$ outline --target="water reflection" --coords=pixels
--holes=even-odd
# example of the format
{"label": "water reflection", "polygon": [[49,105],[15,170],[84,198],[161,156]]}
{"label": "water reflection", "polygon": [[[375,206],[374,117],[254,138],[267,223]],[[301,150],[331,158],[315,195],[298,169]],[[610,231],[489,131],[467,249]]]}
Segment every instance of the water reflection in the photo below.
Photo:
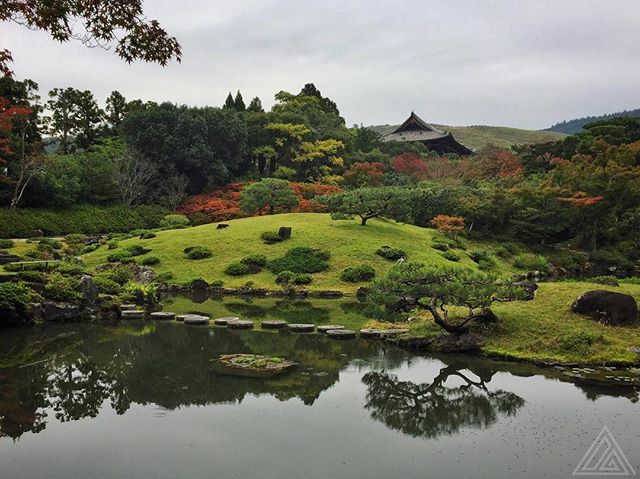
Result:
{"label": "water reflection", "polygon": [[[467,365],[456,361],[442,368],[433,380],[427,383],[418,383],[400,380],[394,375],[384,372],[369,372],[363,376],[362,381],[367,387],[366,408],[374,419],[381,421],[389,427],[415,437],[420,436],[430,438],[458,433],[464,427],[484,428],[494,424],[501,415],[512,416],[525,404],[525,400],[513,393],[501,390],[490,390],[488,384],[495,371],[484,370],[473,372],[467,371]],[[447,385],[451,382],[457,383],[453,385]]]}

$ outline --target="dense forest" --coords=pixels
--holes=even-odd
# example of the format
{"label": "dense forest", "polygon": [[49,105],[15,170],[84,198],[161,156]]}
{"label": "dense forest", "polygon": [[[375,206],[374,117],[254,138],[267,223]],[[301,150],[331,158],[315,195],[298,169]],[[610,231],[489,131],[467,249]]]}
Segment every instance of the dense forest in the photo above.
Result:
{"label": "dense forest", "polygon": [[[384,216],[422,226],[434,226],[462,228],[469,234],[539,245],[562,268],[577,272],[629,274],[637,269],[640,250],[640,118],[616,118],[587,124],[584,131],[552,143],[504,148],[487,146],[469,157],[439,156],[419,144],[382,142],[378,133],[363,127],[347,127],[336,104],[309,83],[297,93],[279,92],[270,111],[265,111],[258,97],[246,102],[241,93],[230,94],[220,107],[193,107],[128,99],[114,91],[101,109],[91,92],[67,88],[53,89],[42,102],[35,82],[4,77],[0,82],[1,163],[0,198],[5,225],[0,236],[21,236],[28,217],[44,207],[74,212],[84,204],[98,209],[118,206],[155,205],[163,211],[179,211],[196,224],[285,211],[327,212],[347,216]],[[82,226],[82,221],[56,226],[52,215],[39,215],[40,229],[50,234],[109,231],[109,225]],[[147,226],[162,217],[155,209],[153,219],[141,220]],[[81,215],[83,219],[101,217],[95,213]]]}
{"label": "dense forest", "polygon": [[561,121],[546,129],[543,131],[551,131],[569,134],[574,134],[583,131],[585,126],[590,123],[622,117],[640,117],[640,109],[634,109],[634,110],[618,112],[596,116],[589,116],[571,120]]}

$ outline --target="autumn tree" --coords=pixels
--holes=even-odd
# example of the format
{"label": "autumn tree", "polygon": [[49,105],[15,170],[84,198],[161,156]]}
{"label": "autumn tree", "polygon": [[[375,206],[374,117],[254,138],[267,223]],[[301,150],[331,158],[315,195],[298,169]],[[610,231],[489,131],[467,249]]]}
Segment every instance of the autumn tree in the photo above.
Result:
{"label": "autumn tree", "polygon": [[[388,313],[400,315],[407,314],[417,309],[428,311],[435,323],[449,333],[458,334],[468,333],[471,321],[493,321],[497,319],[490,307],[496,298],[512,297],[522,294],[520,290],[504,285],[493,275],[462,269],[445,269],[417,263],[400,263],[391,268],[385,277],[375,280],[370,287],[369,299],[375,304],[384,306]],[[449,312],[452,307],[466,308],[467,313],[457,319]]]}
{"label": "autumn tree", "polygon": [[255,213],[267,209],[269,214],[273,214],[278,211],[289,211],[298,205],[298,200],[294,192],[287,181],[273,178],[266,178],[258,182],[250,185],[243,189],[240,200],[240,206],[242,210],[248,213]]}
{"label": "autumn tree", "polygon": [[370,162],[353,163],[344,173],[344,185],[353,188],[383,186],[384,166],[381,162],[368,163]]}
{"label": "autumn tree", "polygon": [[454,235],[462,232],[465,228],[465,221],[463,217],[456,217],[445,215],[437,215],[431,220],[431,224],[439,231],[447,235]]}
{"label": "autumn tree", "polygon": [[393,167],[396,172],[415,179],[425,179],[427,168],[425,161],[420,158],[416,153],[403,153],[396,156],[393,160]]}
{"label": "autumn tree", "polygon": [[[98,47],[108,49],[115,46],[115,53],[126,62],[141,60],[158,63],[164,66],[173,59],[181,60],[181,47],[177,40],[166,32],[156,20],[150,20],[146,18],[142,9],[142,0],[58,0],[54,2],[43,2],[39,0],[0,1],[0,21],[11,21],[33,30],[41,30],[49,33],[54,40],[61,42],[77,40],[89,47]],[[0,55],[0,70],[6,74],[11,72],[7,64],[12,60],[9,50],[1,50]]]}
{"label": "autumn tree", "polygon": [[360,217],[362,226],[366,226],[368,220],[382,216],[387,216],[396,219],[403,219],[409,212],[409,192],[405,189],[393,187],[383,187],[379,188],[362,188],[324,197],[320,199],[328,208],[334,219],[347,219],[354,215]]}

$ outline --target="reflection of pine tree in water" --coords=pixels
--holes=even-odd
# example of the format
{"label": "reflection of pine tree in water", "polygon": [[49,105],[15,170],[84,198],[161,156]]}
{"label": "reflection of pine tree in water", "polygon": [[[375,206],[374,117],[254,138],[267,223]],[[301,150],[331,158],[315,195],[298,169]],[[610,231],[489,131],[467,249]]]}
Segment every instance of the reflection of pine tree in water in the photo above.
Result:
{"label": "reflection of pine tree in water", "polygon": [[[441,435],[451,435],[466,427],[483,428],[494,424],[500,415],[514,416],[518,409],[524,405],[524,399],[512,393],[501,390],[492,391],[486,386],[494,372],[481,373],[477,380],[471,379],[465,371],[465,365],[455,363],[442,368],[431,383],[416,384],[410,381],[400,381],[396,376],[383,372],[369,372],[361,379],[368,388],[366,408],[374,419],[381,421],[391,428],[415,437],[435,438]],[[447,380],[454,377],[463,382],[458,386],[446,386]]]}

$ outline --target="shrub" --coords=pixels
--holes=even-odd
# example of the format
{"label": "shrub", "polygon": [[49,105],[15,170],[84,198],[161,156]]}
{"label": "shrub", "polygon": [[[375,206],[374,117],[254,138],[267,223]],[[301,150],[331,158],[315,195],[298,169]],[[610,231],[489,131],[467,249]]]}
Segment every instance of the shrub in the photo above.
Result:
{"label": "shrub", "polygon": [[352,282],[371,281],[375,276],[375,270],[371,266],[367,265],[359,265],[359,266],[348,268],[343,271],[340,276],[341,280],[348,282]]}
{"label": "shrub", "polygon": [[315,273],[323,271],[328,268],[328,264],[329,254],[322,250],[305,247],[297,247],[287,251],[283,257],[274,260],[268,263],[268,268],[273,272],[277,274],[284,271],[290,271],[296,273]]}
{"label": "shrub", "polygon": [[81,275],[85,273],[85,271],[81,263],[74,262],[68,261],[61,261],[53,266],[54,269],[61,274],[68,276],[77,276]]}
{"label": "shrub", "polygon": [[473,251],[468,254],[471,259],[476,262],[481,270],[488,270],[494,267],[496,264],[494,257],[489,253],[485,251]]}
{"label": "shrub", "polygon": [[406,258],[407,256],[406,252],[403,250],[387,246],[383,246],[377,250],[375,254],[387,259],[392,260],[398,260],[402,258]]}
{"label": "shrub", "polygon": [[155,285],[151,284],[144,285],[138,283],[130,282],[125,285],[121,294],[121,299],[132,301],[138,304],[142,304],[143,303],[147,305],[152,306],[158,303],[158,299]]}
{"label": "shrub", "polygon": [[75,243],[79,243],[88,239],[87,235],[81,234],[72,233],[65,236],[65,240],[66,242],[71,244]]}
{"label": "shrub", "polygon": [[15,246],[15,242],[13,240],[7,239],[0,239],[0,249],[9,249],[14,247]]}
{"label": "shrub", "polygon": [[443,257],[448,260],[453,262],[457,262],[460,260],[460,256],[459,256],[455,253],[452,251],[445,251],[440,255]]}
{"label": "shrub", "polygon": [[302,273],[296,273],[289,271],[283,271],[276,276],[275,282],[278,284],[287,285],[291,284],[296,285],[304,285],[312,283],[312,278],[310,274]]}
{"label": "shrub", "polygon": [[114,206],[94,206],[84,205],[61,209],[44,209],[40,208],[18,209],[0,209],[0,238],[28,238],[34,230],[39,229],[49,236],[62,235],[73,233],[94,234],[114,232],[124,232],[139,228],[156,228],[164,216],[164,209],[160,207],[147,205],[135,206],[118,205]]}
{"label": "shrub", "polygon": [[285,240],[286,239],[282,237],[277,233],[279,232],[262,232],[261,237],[262,241],[266,244],[273,244],[281,242]]}
{"label": "shrub", "polygon": [[267,260],[266,256],[259,254],[255,254],[242,258],[241,262],[248,265],[254,265],[259,267],[263,267],[267,264]]}
{"label": "shrub", "polygon": [[449,249],[449,245],[445,243],[439,242],[432,244],[432,248],[436,249],[440,251],[448,251]]}
{"label": "shrub", "polygon": [[501,258],[506,259],[516,254],[518,250],[517,244],[510,242],[502,242],[496,249],[496,255]]}
{"label": "shrub", "polygon": [[103,269],[95,276],[101,276],[111,280],[117,283],[121,286],[129,282],[133,279],[134,275],[132,270],[130,267],[123,265],[107,265],[107,268]]}
{"label": "shrub", "polygon": [[548,263],[545,257],[540,255],[536,255],[531,253],[524,253],[516,256],[513,261],[514,266],[520,269],[531,271],[538,270],[536,271],[546,272],[548,269]]}
{"label": "shrub", "polygon": [[578,331],[580,332],[570,333],[558,339],[559,350],[564,352],[569,351],[575,351],[579,352],[589,348],[589,347],[599,343],[602,344],[607,344],[608,342],[602,334],[586,331]]}
{"label": "shrub", "polygon": [[119,242],[116,240],[110,240],[107,244],[108,251],[109,250],[117,249],[119,245]]}
{"label": "shrub", "polygon": [[98,292],[104,294],[116,295],[120,293],[122,289],[121,285],[106,276],[97,275],[93,278],[96,285]]}
{"label": "shrub", "polygon": [[58,250],[62,249],[63,244],[58,240],[50,238],[44,238],[38,241],[38,249],[45,250],[53,249],[54,250]]}
{"label": "shrub", "polygon": [[127,247],[126,249],[130,254],[130,256],[140,256],[148,253],[152,250],[147,248],[143,246],[138,244],[134,244]]}
{"label": "shrub", "polygon": [[175,275],[171,272],[164,272],[162,273],[161,273],[156,276],[154,281],[157,283],[164,283],[169,281],[173,279]]}
{"label": "shrub", "polygon": [[143,231],[139,236],[140,239],[151,239],[156,237],[156,234],[150,231]]}
{"label": "shrub", "polygon": [[7,282],[5,283],[0,283],[0,327],[6,327],[24,325],[28,323],[27,315],[27,311],[29,303],[40,302],[41,300],[40,296],[22,282]]}
{"label": "shrub", "polygon": [[157,265],[160,263],[160,259],[156,256],[149,256],[142,259],[141,264],[145,266],[152,266]]}
{"label": "shrub", "polygon": [[46,276],[43,272],[37,271],[22,271],[18,273],[19,280],[32,283],[44,283],[46,280]]}
{"label": "shrub", "polygon": [[589,257],[590,261],[608,268],[623,269],[629,269],[633,268],[633,263],[623,254],[617,251],[608,249],[601,249],[591,253]]}
{"label": "shrub", "polygon": [[184,215],[178,214],[172,214],[164,217],[160,222],[160,227],[164,229],[182,229],[190,226],[190,222],[188,217]]}
{"label": "shrub", "polygon": [[186,254],[187,259],[192,260],[198,260],[208,258],[212,256],[212,252],[209,248],[200,246],[198,247],[194,247],[190,249]]}
{"label": "shrub", "polygon": [[77,278],[63,275],[57,272],[54,272],[48,275],[43,294],[46,298],[56,301],[66,301],[77,302],[81,300],[82,296],[80,292],[76,291],[76,287],[78,283]]}
{"label": "shrub", "polygon": [[122,262],[126,262],[126,260],[131,259],[132,259],[132,255],[130,251],[122,250],[124,251],[119,251],[111,254],[107,256],[107,261],[111,263]]}
{"label": "shrub", "polygon": [[228,265],[224,271],[225,274],[232,276],[240,276],[252,273],[249,265],[242,262],[235,262]]}
{"label": "shrub", "polygon": [[81,248],[80,253],[82,255],[90,253],[95,251],[102,245],[99,243],[93,243],[95,244],[87,245]]}

